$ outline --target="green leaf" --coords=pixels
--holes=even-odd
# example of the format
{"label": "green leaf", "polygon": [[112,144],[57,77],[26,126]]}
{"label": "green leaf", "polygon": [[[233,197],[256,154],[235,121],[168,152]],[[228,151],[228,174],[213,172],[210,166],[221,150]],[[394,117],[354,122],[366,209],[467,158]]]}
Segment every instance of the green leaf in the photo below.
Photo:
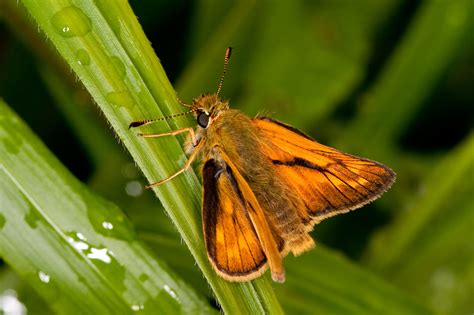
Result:
{"label": "green leaf", "polygon": [[[150,182],[164,178],[175,172],[183,165],[185,157],[182,149],[177,140],[172,137],[158,141],[150,141],[136,136],[135,131],[128,130],[129,123],[136,120],[158,117],[183,110],[177,102],[175,94],[160,64],[126,1],[83,1],[76,3],[69,1],[45,1],[41,2],[26,0],[24,5],[47,36],[72,68],[99,106],[117,134],[129,151]],[[193,171],[189,171],[165,185],[155,189],[156,193],[208,281],[224,310],[229,313],[236,312],[260,312],[264,310],[279,314],[281,310],[272,290],[268,279],[264,278],[248,283],[239,284],[227,282],[217,276],[210,265],[205,252],[200,221],[200,203],[201,187]],[[162,124],[143,128],[140,132],[164,132],[170,130],[170,126],[166,122]],[[169,122],[173,130],[184,125],[184,119]]]}
{"label": "green leaf", "polygon": [[350,262],[339,254],[326,248],[319,244],[316,249],[297,258],[289,257],[285,261],[287,268],[287,281],[284,286],[277,287],[277,293],[286,311],[291,314],[430,314],[434,313],[423,306],[397,288],[358,266]]}
{"label": "green leaf", "polygon": [[[401,42],[396,49],[374,85],[370,90],[365,93],[358,115],[349,126],[344,127],[345,133],[336,146],[350,150],[357,150],[361,154],[365,154],[372,148],[377,148],[377,152],[372,152],[374,157],[381,157],[390,156],[391,152],[387,146],[400,136],[404,129],[411,121],[447,67],[458,54],[471,32],[473,8],[472,0],[461,0],[457,1],[429,1],[423,2]],[[359,147],[361,143],[365,143],[363,147]]]}
{"label": "green leaf", "polygon": [[[195,36],[194,40],[199,44],[192,50],[193,54],[189,57],[191,61],[179,79],[176,85],[180,95],[185,100],[195,97],[205,91],[212,91],[216,90],[218,82],[222,69],[223,53],[228,46],[234,47],[232,60],[229,65],[229,75],[226,76],[221,95],[231,95],[247,76],[249,68],[248,59],[252,57],[255,37],[255,29],[258,28],[259,15],[264,7],[263,2],[252,0],[244,0],[231,3],[208,1],[204,1],[199,4],[194,19],[196,27],[192,29]],[[206,33],[206,39],[201,40],[202,35]],[[203,19],[206,23],[200,23]]]}
{"label": "green leaf", "polygon": [[401,287],[406,288],[437,309],[452,313],[468,313],[474,309],[474,304],[471,298],[474,293],[474,253],[472,232],[474,228],[474,205],[472,198],[474,191],[473,175],[474,171],[474,136],[472,133],[462,144],[436,165],[432,172],[427,175],[418,192],[413,196],[410,207],[401,213],[390,225],[383,229],[373,238],[365,259],[367,264],[387,277]]}
{"label": "green leaf", "polygon": [[15,307],[21,309],[26,308],[26,312],[34,310],[35,315],[50,315],[53,311],[48,306],[48,304],[40,297],[36,291],[18,276],[12,269],[5,265],[4,265],[0,273],[0,293],[0,300],[7,298],[11,299],[10,303],[15,305]]}
{"label": "green leaf", "polygon": [[[392,12],[399,1],[350,1],[320,2],[296,1],[286,2],[238,1],[233,4],[200,0],[193,15],[194,27],[192,28],[193,40],[192,49],[194,58],[178,81],[177,89],[185,97],[192,97],[203,91],[215,89],[220,71],[222,51],[226,46],[235,46],[232,59],[222,95],[232,96],[231,106],[242,108],[247,114],[252,115],[263,110],[282,117],[289,123],[300,127],[314,127],[329,115],[363,78],[372,43],[372,38]],[[239,97],[233,97],[237,90]]]}
{"label": "green leaf", "polygon": [[162,312],[166,313],[210,311],[208,303],[197,295],[162,263],[156,260],[136,237],[129,221],[115,205],[94,195],[72,176],[5,104],[0,102],[0,255],[58,312],[73,314],[91,314],[126,313],[136,310],[151,313]]}

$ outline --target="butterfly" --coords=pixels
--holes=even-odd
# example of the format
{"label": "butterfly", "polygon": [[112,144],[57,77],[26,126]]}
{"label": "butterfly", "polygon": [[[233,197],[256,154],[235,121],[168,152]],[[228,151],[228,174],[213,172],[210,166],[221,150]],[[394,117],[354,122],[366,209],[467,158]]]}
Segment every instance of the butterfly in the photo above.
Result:
{"label": "butterfly", "polygon": [[356,209],[376,199],[394,184],[396,175],[391,169],[377,162],[345,153],[319,143],[301,131],[279,121],[265,117],[250,118],[241,112],[230,108],[228,102],[219,97],[231,52],[229,47],[225,53],[224,70],[216,93],[198,96],[190,105],[180,102],[184,106],[191,107],[188,112],[158,119],[151,119],[131,122],[130,129],[192,112],[197,122],[197,129],[189,127],[162,134],[138,134],[143,137],[153,138],[188,133],[185,150],[189,157],[183,168],[164,180],[151,184],[147,188],[163,184],[187,170],[195,159],[200,159],[203,185],[202,202],[202,220],[204,239],[209,260],[217,273],[226,280],[242,282],[257,278],[269,267],[274,282],[285,282],[283,259],[289,252],[298,255],[313,248],[315,244],[310,234],[314,225],[327,218]]}

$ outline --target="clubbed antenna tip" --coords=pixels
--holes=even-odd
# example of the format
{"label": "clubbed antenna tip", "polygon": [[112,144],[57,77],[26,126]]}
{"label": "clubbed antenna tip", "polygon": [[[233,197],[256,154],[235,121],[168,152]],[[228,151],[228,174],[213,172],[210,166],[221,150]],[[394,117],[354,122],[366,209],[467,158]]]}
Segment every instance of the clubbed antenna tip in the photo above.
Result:
{"label": "clubbed antenna tip", "polygon": [[232,51],[232,47],[228,47],[226,50],[225,56],[225,60],[226,60],[230,59]]}
{"label": "clubbed antenna tip", "polygon": [[148,121],[137,121],[130,123],[129,128],[129,129],[141,126],[147,122]]}
{"label": "clubbed antenna tip", "polygon": [[222,87],[225,76],[227,69],[230,57],[231,57],[232,48],[230,47],[229,46],[226,50],[225,54],[223,72],[218,86],[217,93],[215,94],[219,95]]}

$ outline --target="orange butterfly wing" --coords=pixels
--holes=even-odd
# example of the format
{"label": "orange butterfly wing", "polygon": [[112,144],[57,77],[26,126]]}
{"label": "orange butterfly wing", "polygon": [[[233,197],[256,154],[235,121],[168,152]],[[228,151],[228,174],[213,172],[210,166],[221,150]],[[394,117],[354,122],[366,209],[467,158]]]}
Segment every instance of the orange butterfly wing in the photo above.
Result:
{"label": "orange butterfly wing", "polygon": [[[212,158],[205,163],[202,171],[204,188],[203,193],[203,229],[208,256],[216,271],[225,279],[231,281],[247,281],[258,277],[264,272],[267,266],[267,259],[249,214],[248,206],[242,193],[230,168],[223,169],[216,165]],[[277,243],[279,252],[283,249],[284,243],[277,235],[273,235]]]}
{"label": "orange butterfly wing", "polygon": [[265,117],[253,119],[263,138],[262,145],[263,152],[270,160],[276,169],[278,176],[297,192],[298,196],[304,201],[305,209],[298,209],[304,223],[310,226],[326,218],[358,208],[376,199],[392,185],[395,180],[396,175],[391,169],[377,162],[347,154],[327,146],[322,145],[300,131],[283,123]]}

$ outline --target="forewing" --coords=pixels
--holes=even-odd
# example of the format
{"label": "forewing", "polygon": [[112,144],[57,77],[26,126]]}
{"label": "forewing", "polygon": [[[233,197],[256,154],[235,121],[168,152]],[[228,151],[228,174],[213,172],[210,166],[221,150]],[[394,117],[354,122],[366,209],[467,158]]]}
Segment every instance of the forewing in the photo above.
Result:
{"label": "forewing", "polygon": [[327,146],[322,145],[295,128],[268,118],[258,118],[253,120],[264,139],[262,143],[262,150],[275,166],[277,175],[296,191],[299,198],[304,201],[306,209],[304,209],[311,218],[306,223],[313,223],[334,215],[358,208],[377,198],[392,185],[395,179],[395,173],[387,167],[377,162],[347,154]]}
{"label": "forewing", "polygon": [[246,281],[256,278],[264,272],[266,265],[266,259],[262,249],[256,232],[245,208],[245,204],[230,170],[220,169],[212,159],[206,162],[203,169],[203,229],[208,256],[217,273],[226,279],[232,281]]}

